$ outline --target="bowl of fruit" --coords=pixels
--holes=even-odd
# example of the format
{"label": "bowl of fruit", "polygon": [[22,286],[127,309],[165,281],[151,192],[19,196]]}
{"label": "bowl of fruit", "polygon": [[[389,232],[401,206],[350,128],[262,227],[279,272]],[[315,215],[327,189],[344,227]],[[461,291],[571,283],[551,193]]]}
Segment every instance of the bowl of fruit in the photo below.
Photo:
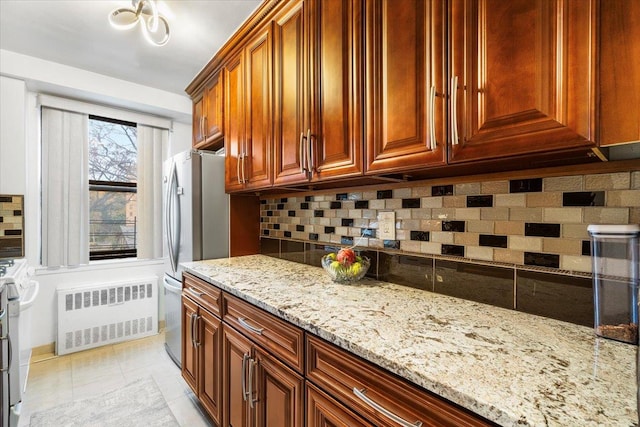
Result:
{"label": "bowl of fruit", "polygon": [[370,266],[370,261],[367,257],[356,255],[352,248],[344,248],[335,253],[329,253],[322,257],[321,264],[324,269],[335,282],[344,283],[354,282],[360,280],[367,272]]}

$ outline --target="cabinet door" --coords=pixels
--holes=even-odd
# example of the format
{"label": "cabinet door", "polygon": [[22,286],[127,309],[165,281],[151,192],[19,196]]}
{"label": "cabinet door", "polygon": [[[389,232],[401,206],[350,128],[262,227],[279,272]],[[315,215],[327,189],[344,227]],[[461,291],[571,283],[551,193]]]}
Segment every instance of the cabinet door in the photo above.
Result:
{"label": "cabinet door", "polygon": [[204,103],[205,110],[204,121],[204,126],[207,141],[212,143],[222,138],[224,134],[223,111],[223,73],[220,71],[213,76],[211,81],[206,85]]}
{"label": "cabinet door", "polygon": [[181,324],[182,332],[181,366],[182,376],[196,394],[198,393],[197,378],[198,356],[197,352],[194,346],[195,332],[195,324],[198,313],[198,308],[195,303],[183,295],[182,298],[182,320]]}
{"label": "cabinet door", "polygon": [[222,360],[223,366],[223,425],[229,427],[249,427],[252,421],[248,403],[245,392],[248,392],[248,363],[252,355],[252,345],[250,341],[234,330],[230,327],[223,325],[223,356]]}
{"label": "cabinet door", "polygon": [[309,7],[310,63],[310,82],[311,122],[310,131],[312,180],[318,180],[361,175],[363,173],[362,98],[361,79],[363,63],[362,54],[362,0],[308,0]]}
{"label": "cabinet door", "polygon": [[249,42],[245,49],[246,71],[246,84],[245,121],[246,125],[245,138],[245,158],[241,166],[245,175],[246,188],[262,188],[270,186],[272,181],[272,152],[271,99],[271,70],[272,66],[271,37],[270,29],[266,29]]}
{"label": "cabinet door", "polygon": [[202,404],[209,414],[215,423],[220,424],[222,407],[221,402],[222,374],[220,361],[221,357],[220,345],[221,341],[221,321],[210,313],[203,309],[199,309],[200,314],[198,326],[199,333],[198,337],[199,353],[198,363],[199,367],[198,374],[198,396]]}
{"label": "cabinet door", "polygon": [[224,90],[225,112],[224,116],[225,124],[225,188],[227,192],[231,192],[241,190],[244,186],[244,181],[246,176],[242,175],[245,151],[244,144],[245,133],[244,118],[243,57],[241,53],[228,62],[224,68]]}
{"label": "cabinet door", "polygon": [[505,157],[593,145],[595,117],[594,87],[592,78],[595,74],[595,1],[541,0],[451,0],[449,13],[451,88],[450,144],[449,161],[456,162]]}
{"label": "cabinet door", "polygon": [[599,64],[600,102],[599,142],[601,146],[634,141],[640,141],[640,2],[632,0],[608,0],[600,3],[600,60]]}
{"label": "cabinet door", "polygon": [[274,75],[274,184],[284,184],[308,181],[307,173],[302,169],[304,154],[300,145],[304,145],[301,136],[306,132],[308,108],[308,101],[306,97],[307,83],[307,49],[304,42],[306,26],[304,15],[307,6],[303,1],[295,2],[274,20]]}
{"label": "cabinet door", "polygon": [[439,0],[366,0],[366,59],[367,63],[366,90],[366,156],[368,173],[394,172],[432,165],[445,164],[446,142],[444,118],[443,32],[443,2]]}
{"label": "cabinet door", "polygon": [[351,412],[335,400],[313,386],[311,383],[307,382],[306,395],[307,427],[373,427],[373,424],[367,422]]}
{"label": "cabinet door", "polygon": [[193,102],[192,121],[192,129],[193,139],[192,144],[194,147],[203,142],[205,138],[204,129],[204,105],[205,103],[203,94]]}
{"label": "cabinet door", "polygon": [[303,398],[304,384],[302,377],[267,353],[263,352],[260,348],[256,348],[255,355],[255,362],[252,362],[252,372],[255,372],[255,381],[253,387],[255,402],[256,426],[261,427],[277,426],[282,427],[303,427],[304,411],[304,402]]}

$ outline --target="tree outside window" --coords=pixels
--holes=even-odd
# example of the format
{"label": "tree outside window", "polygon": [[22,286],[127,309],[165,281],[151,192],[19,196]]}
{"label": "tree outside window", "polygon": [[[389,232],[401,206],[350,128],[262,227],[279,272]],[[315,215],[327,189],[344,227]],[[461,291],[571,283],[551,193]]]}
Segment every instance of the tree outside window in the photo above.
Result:
{"label": "tree outside window", "polygon": [[136,203],[137,181],[137,129],[135,124],[96,116],[89,116],[89,181],[90,213],[90,232],[89,239],[90,259],[94,260],[136,257],[136,222],[137,210]]}

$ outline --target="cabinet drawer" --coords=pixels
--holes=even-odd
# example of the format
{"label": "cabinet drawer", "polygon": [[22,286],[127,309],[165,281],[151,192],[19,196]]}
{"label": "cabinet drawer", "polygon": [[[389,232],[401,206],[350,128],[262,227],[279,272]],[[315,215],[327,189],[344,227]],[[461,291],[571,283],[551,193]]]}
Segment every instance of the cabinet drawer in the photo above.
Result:
{"label": "cabinet drawer", "polygon": [[354,412],[366,417],[376,425],[394,427],[399,425],[414,426],[487,426],[493,424],[407,382],[333,345],[307,334],[307,353],[306,374],[307,378],[341,402],[351,408]]}
{"label": "cabinet drawer", "polygon": [[223,315],[223,320],[237,329],[253,341],[259,344],[301,374],[303,371],[303,357],[304,335],[302,330],[240,299],[224,294]]}
{"label": "cabinet drawer", "polygon": [[216,316],[221,317],[221,302],[222,296],[221,290],[210,284],[196,277],[183,273],[183,293],[196,302],[201,306]]}

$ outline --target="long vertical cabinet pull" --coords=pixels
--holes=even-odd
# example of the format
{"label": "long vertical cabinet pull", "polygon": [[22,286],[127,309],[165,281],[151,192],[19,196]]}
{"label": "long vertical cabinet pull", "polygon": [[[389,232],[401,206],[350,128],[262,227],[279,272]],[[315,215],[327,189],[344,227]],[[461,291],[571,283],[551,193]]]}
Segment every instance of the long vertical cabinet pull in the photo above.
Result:
{"label": "long vertical cabinet pull", "polygon": [[197,315],[195,315],[194,323],[195,337],[195,346],[196,348],[200,346],[201,344],[200,340],[199,325],[199,321],[201,318],[201,316]]}
{"label": "long vertical cabinet pull", "polygon": [[257,363],[253,358],[250,358],[248,362],[248,376],[249,374],[248,382],[249,386],[248,395],[250,407],[252,409],[256,408],[255,407],[255,402],[259,399],[255,399],[254,400],[253,395],[254,392],[253,387],[254,367],[258,364]]}
{"label": "long vertical cabinet pull", "polygon": [[301,132],[300,134],[299,149],[301,173],[306,173],[308,169],[307,170],[306,163],[305,145],[304,143],[305,139],[304,132]]}
{"label": "long vertical cabinet pull", "polygon": [[451,82],[451,139],[452,137],[451,145],[458,145],[458,136],[457,113],[457,96],[458,76],[453,76]]}
{"label": "long vertical cabinet pull", "polygon": [[242,158],[242,165],[241,169],[242,175],[242,183],[247,183],[247,180],[245,174],[246,164],[246,160],[247,156],[246,153],[243,153]]}
{"label": "long vertical cabinet pull", "polygon": [[195,347],[196,347],[195,333],[195,320],[197,316],[195,313],[192,313],[190,319],[191,338],[192,346]]}
{"label": "long vertical cabinet pull", "polygon": [[242,159],[242,155],[240,152],[237,159],[237,176],[238,184],[242,184],[240,169]]}
{"label": "long vertical cabinet pull", "polygon": [[246,379],[247,369],[247,363],[250,359],[250,358],[249,354],[243,354],[241,377],[242,387],[243,401],[247,401],[247,394],[248,396],[247,389]]}
{"label": "long vertical cabinet pull", "polygon": [[307,161],[309,176],[310,179],[311,177],[312,179],[315,168],[315,159],[313,154],[313,150],[311,134],[311,130],[309,129],[308,128],[306,137],[307,147]]}
{"label": "long vertical cabinet pull", "polygon": [[435,103],[436,91],[435,86],[431,86],[430,93],[430,101],[429,130],[430,138],[427,144],[427,149],[431,150],[435,149],[437,145],[435,127]]}

